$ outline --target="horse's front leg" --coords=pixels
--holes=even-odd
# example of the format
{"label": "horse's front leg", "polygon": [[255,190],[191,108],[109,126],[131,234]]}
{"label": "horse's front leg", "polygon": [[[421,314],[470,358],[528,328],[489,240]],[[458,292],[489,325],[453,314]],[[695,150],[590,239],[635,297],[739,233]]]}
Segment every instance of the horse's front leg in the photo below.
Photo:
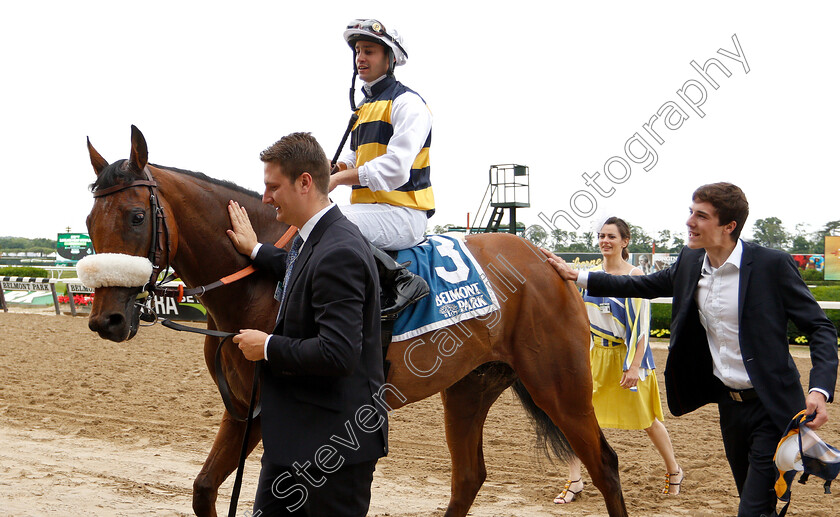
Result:
{"label": "horse's front leg", "polygon": [[[193,509],[196,515],[202,517],[217,517],[215,505],[218,494],[218,488],[224,481],[237,467],[245,430],[245,423],[236,421],[225,411],[218,431],[211,449],[202,469],[194,481],[193,490]],[[248,454],[250,454],[261,438],[260,420],[258,416],[253,422],[249,437]]]}

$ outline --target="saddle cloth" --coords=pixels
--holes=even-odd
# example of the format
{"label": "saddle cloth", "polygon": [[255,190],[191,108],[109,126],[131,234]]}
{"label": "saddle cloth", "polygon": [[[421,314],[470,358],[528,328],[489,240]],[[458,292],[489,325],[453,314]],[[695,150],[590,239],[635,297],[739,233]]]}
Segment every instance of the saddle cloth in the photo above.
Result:
{"label": "saddle cloth", "polygon": [[401,263],[410,262],[407,269],[425,279],[430,288],[430,294],[405,309],[395,321],[392,341],[401,341],[460,322],[485,315],[500,308],[493,290],[480,266],[460,239],[442,235],[429,235],[427,240],[415,247],[398,251],[397,261]]}

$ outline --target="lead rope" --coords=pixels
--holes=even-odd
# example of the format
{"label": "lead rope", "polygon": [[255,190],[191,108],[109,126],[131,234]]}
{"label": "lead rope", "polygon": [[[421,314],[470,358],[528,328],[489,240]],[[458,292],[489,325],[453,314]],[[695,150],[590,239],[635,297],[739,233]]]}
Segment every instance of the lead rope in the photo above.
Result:
{"label": "lead rope", "polygon": [[256,401],[256,395],[259,385],[262,361],[257,361],[255,364],[248,410],[245,418],[241,417],[233,405],[229,387],[221,367],[221,350],[226,340],[237,334],[235,333],[192,327],[176,323],[166,319],[161,319],[161,324],[174,330],[191,332],[213,337],[222,338],[215,355],[216,378],[219,390],[228,413],[237,421],[245,421],[246,425],[232,492],[228,517],[235,517],[244,471],[244,466],[248,453],[248,446],[253,420],[260,414],[261,406]]}
{"label": "lead rope", "polygon": [[254,410],[256,397],[259,381],[262,361],[257,361],[254,368],[254,373],[248,413],[244,435],[236,474],[232,492],[229,510],[228,517],[236,517],[237,505],[240,493],[242,480],[244,472],[244,466],[248,451],[249,438],[254,416]]}

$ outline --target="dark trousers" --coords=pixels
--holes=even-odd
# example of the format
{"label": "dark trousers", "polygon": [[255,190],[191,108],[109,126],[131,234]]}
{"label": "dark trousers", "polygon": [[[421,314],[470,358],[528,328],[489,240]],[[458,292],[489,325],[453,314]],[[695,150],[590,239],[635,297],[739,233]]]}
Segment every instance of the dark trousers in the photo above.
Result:
{"label": "dark trousers", "polygon": [[298,517],[364,517],[368,512],[373,474],[377,460],[350,465],[344,465],[336,471],[326,474],[316,467],[307,462],[304,470],[276,465],[263,460],[254,506],[253,517],[293,516]]}
{"label": "dark trousers", "polygon": [[727,394],[723,394],[719,402],[720,425],[725,451],[740,497],[738,517],[758,517],[762,515],[771,516],[775,511],[776,499],[773,487],[775,482],[776,470],[773,458],[783,431],[774,425],[763,405],[758,399],[742,402],[732,400]]}

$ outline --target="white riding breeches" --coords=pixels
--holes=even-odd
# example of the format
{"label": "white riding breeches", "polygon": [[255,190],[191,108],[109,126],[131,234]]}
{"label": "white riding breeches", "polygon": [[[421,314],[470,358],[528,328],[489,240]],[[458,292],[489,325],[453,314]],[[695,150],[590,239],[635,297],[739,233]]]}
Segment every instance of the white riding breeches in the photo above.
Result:
{"label": "white riding breeches", "polygon": [[425,211],[385,204],[358,203],[340,207],[343,214],[351,221],[358,226],[362,234],[375,246],[384,250],[398,250],[413,247],[424,240],[428,218]]}

